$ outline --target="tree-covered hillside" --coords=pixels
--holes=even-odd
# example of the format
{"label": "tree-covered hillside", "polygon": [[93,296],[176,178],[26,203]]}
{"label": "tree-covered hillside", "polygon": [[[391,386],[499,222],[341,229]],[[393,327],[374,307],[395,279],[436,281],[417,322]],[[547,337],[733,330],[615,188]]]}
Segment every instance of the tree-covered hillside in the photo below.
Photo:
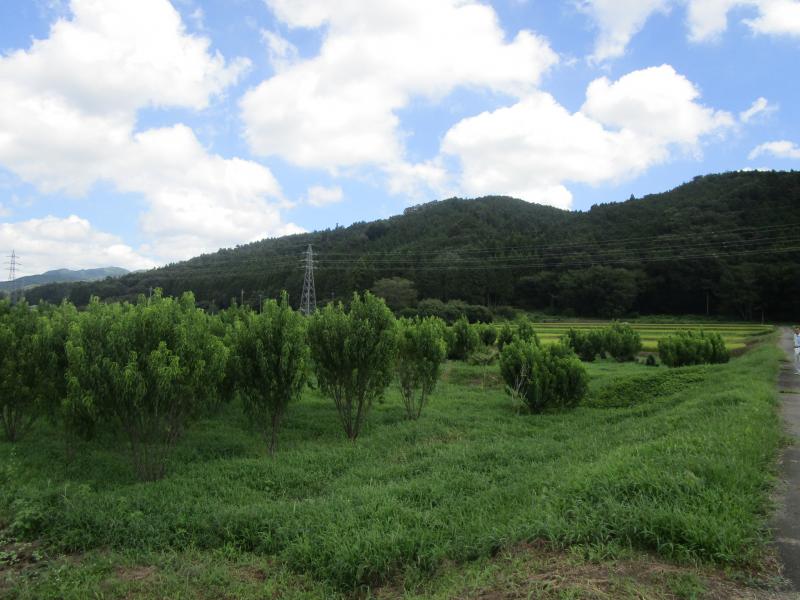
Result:
{"label": "tree-covered hillside", "polygon": [[160,268],[100,282],[44,285],[28,293],[29,301],[69,299],[82,305],[93,295],[109,298],[130,298],[159,286],[169,295],[191,289],[205,305],[226,306],[244,290],[244,302],[257,304],[259,297],[275,297],[285,288],[294,304],[299,301],[303,275],[302,257],[307,244],[313,244],[316,260],[317,300],[346,297],[354,290],[395,285],[413,286],[418,298],[459,299],[473,304],[510,305],[591,316],[619,316],[632,313],[721,314],[744,319],[761,318],[762,309],[768,319],[795,319],[800,312],[800,172],[738,172],[700,177],[671,191],[617,203],[597,205],[585,212],[570,212],[505,197],[489,197],[473,200],[453,198],[412,207],[389,219],[251,243]]}
{"label": "tree-covered hillside", "polygon": [[94,281],[111,277],[119,277],[130,272],[125,269],[117,267],[103,267],[98,268],[78,270],[62,269],[51,270],[40,274],[19,277],[14,281],[8,281],[0,282],[0,291],[9,292],[19,289],[25,289],[49,283],[88,281]]}

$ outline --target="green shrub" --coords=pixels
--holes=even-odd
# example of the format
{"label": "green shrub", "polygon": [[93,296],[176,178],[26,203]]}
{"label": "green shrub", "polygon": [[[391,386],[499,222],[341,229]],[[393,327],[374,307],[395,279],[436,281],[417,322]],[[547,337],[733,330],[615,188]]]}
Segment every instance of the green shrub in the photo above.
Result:
{"label": "green shrub", "polygon": [[520,339],[505,346],[500,357],[500,371],[510,394],[519,398],[531,412],[537,413],[547,409],[565,409],[575,407],[587,393],[588,377],[586,371],[578,358],[571,349],[562,344],[556,344],[545,347]]}
{"label": "green shrub", "polygon": [[500,330],[498,334],[497,342],[498,349],[502,351],[505,345],[509,344],[513,341],[514,337],[514,333],[512,328],[509,323],[504,323]]}
{"label": "green shrub", "polygon": [[351,441],[357,438],[374,400],[381,397],[391,381],[396,349],[396,319],[382,300],[365,291],[363,298],[355,292],[348,311],[340,303],[332,303],[314,314],[309,324],[308,337],[317,380],[322,391],[333,399],[346,435]]}
{"label": "green shrub", "polygon": [[532,324],[528,318],[521,318],[517,326],[516,338],[526,342],[529,341],[533,342],[537,345],[539,345],[539,339]]}
{"label": "green shrub", "polygon": [[448,337],[448,357],[457,360],[464,360],[473,352],[478,348],[480,341],[478,331],[468,323],[466,317],[462,316],[454,323],[450,329],[451,333]]}
{"label": "green shrub", "polygon": [[58,372],[50,341],[53,334],[48,319],[29,307],[24,300],[13,305],[4,299],[0,303],[0,420],[6,440],[15,442],[24,435],[52,401],[64,372]]}
{"label": "green shrub", "polygon": [[248,312],[235,326],[232,336],[232,366],[234,386],[247,414],[269,442],[269,453],[274,454],[277,447],[277,437],[281,421],[290,403],[299,399],[306,381],[309,353],[305,335],[305,320],[301,314],[292,310],[288,303],[288,297],[284,291],[280,303],[270,299],[264,304],[261,313]]}
{"label": "green shrub", "polygon": [[480,339],[482,343],[486,346],[493,346],[497,338],[497,332],[494,326],[488,324],[481,327],[479,331]]}
{"label": "green shrub", "polygon": [[614,322],[608,327],[603,330],[603,351],[619,362],[632,361],[642,349],[641,336],[629,324],[625,323]]}
{"label": "green shrub", "polygon": [[228,352],[222,341],[212,333],[209,316],[195,306],[193,294],[187,292],[179,299],[163,298],[159,290],[150,301],[140,297],[138,304],[102,304],[95,297],[70,331],[66,346],[68,369],[67,403],[75,410],[93,417],[101,423],[118,426],[128,438],[136,471],[141,480],[160,479],[164,474],[167,455],[191,419],[207,412],[219,399],[218,389],[224,374]]}
{"label": "green shrub", "polygon": [[659,341],[658,350],[662,362],[671,367],[678,367],[688,365],[722,363],[728,362],[730,355],[723,339],[719,333],[699,331],[700,332],[684,331],[669,336]]}
{"label": "green shrub", "polygon": [[597,355],[604,355],[604,335],[602,331],[597,330],[583,331],[570,328],[564,337],[562,341],[574,350],[582,361],[590,362],[594,361]]}
{"label": "green shrub", "polygon": [[424,319],[405,320],[399,321],[397,361],[397,368],[400,390],[408,418],[417,419],[439,379],[442,363],[446,356],[446,345],[444,339],[445,324],[438,318],[429,317]]}

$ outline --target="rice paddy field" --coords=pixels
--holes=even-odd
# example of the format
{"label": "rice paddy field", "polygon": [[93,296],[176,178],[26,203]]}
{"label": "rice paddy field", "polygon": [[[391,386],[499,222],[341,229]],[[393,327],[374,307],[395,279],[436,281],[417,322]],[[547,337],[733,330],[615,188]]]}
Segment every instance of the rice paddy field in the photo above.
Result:
{"label": "rice paddy field", "polygon": [[[730,342],[749,349],[726,364],[673,368],[600,360],[587,365],[591,390],[581,406],[566,413],[518,414],[505,391],[496,367],[449,361],[432,399],[418,421],[407,421],[395,384],[372,410],[365,433],[354,443],[345,439],[332,402],[311,388],[290,408],[274,460],[235,402],[191,427],[180,440],[162,481],[139,483],[116,436],[102,434],[80,446],[72,460],[66,460],[59,431],[44,420],[20,443],[0,442],[0,597],[9,599],[158,598],[590,598],[594,599],[757,598],[767,586],[781,586],[769,546],[768,521],[778,453],[783,439],[776,410],[775,380],[781,358],[765,327],[715,325]],[[541,336],[550,342],[576,323],[536,324]],[[654,343],[671,327],[642,323],[641,334]]]}
{"label": "rice paddy field", "polygon": [[[774,326],[748,323],[691,322],[687,323],[648,323],[632,321],[631,325],[642,337],[643,348],[644,352],[656,352],[659,340],[677,331],[693,330],[719,333],[723,338],[728,349],[733,353],[740,352],[750,343],[773,332]],[[606,327],[609,323],[604,321],[565,321],[552,323],[542,322],[532,324],[540,339],[546,343],[552,343],[558,340],[571,328],[582,330],[587,330]]]}

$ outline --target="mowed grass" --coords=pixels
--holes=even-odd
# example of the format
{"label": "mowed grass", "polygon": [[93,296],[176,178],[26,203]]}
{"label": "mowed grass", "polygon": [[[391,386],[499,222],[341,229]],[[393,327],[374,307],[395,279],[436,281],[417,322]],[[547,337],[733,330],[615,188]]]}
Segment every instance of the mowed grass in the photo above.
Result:
{"label": "mowed grass", "polygon": [[[774,387],[780,354],[771,346],[760,346],[727,364],[673,370],[601,361],[588,366],[593,380],[586,405],[566,414],[516,415],[492,366],[484,388],[483,368],[449,362],[443,380],[419,422],[407,422],[395,388],[373,409],[368,428],[355,444],[344,439],[332,402],[311,391],[290,410],[275,460],[266,455],[263,438],[252,432],[235,404],[191,428],[178,445],[165,480],[153,483],[136,482],[120,441],[109,435],[80,447],[74,462],[66,464],[59,433],[44,422],[21,444],[0,443],[0,549],[0,594],[15,598],[79,598],[95,595],[121,597],[147,589],[156,597],[267,597],[275,590],[287,597],[319,597],[353,593],[399,581],[409,590],[422,589],[440,569],[472,564],[524,543],[540,543],[602,557],[629,550],[652,552],[677,563],[759,569],[769,535],[765,527],[776,454],[781,440]],[[75,556],[47,562],[39,569],[14,568],[9,552],[27,556]]]}
{"label": "mowed grass", "polygon": [[[654,323],[632,321],[631,326],[641,335],[644,352],[657,352],[659,340],[678,331],[701,331],[720,333],[728,349],[733,352],[742,351],[749,344],[774,332],[774,327],[770,325],[751,324],[747,323],[692,322]],[[608,326],[609,322],[599,321],[572,321],[548,323],[534,323],[533,326],[541,340],[545,343],[555,343],[571,328],[579,330],[591,330]]]}

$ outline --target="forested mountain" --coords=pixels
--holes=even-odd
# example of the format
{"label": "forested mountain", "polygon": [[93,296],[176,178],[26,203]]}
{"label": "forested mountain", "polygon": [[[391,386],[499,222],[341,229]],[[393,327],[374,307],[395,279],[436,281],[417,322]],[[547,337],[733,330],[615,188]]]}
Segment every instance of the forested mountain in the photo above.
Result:
{"label": "forested mountain", "polygon": [[202,304],[224,307],[244,292],[245,303],[257,304],[259,296],[273,297],[286,288],[295,304],[299,301],[303,278],[302,255],[308,243],[314,246],[317,301],[348,296],[352,291],[374,287],[382,278],[402,278],[409,281],[380,282],[378,286],[400,284],[415,288],[418,298],[459,299],[474,304],[518,306],[586,316],[620,316],[633,313],[722,314],[743,319],[760,318],[762,309],[767,319],[794,319],[800,317],[800,172],[737,172],[699,177],[671,191],[621,202],[596,205],[586,212],[570,212],[505,197],[488,197],[472,200],[453,198],[412,207],[389,219],[251,243],[160,268],[100,282],[40,286],[27,295],[31,301],[69,299],[84,305],[92,294],[107,298],[131,298],[159,286],[169,295],[192,289]]}
{"label": "forested mountain", "polygon": [[0,282],[0,291],[10,292],[13,289],[25,289],[49,283],[89,281],[94,281],[111,277],[118,277],[129,273],[128,270],[118,267],[104,267],[98,268],[77,270],[65,269],[58,269],[45,272],[41,274],[18,277],[14,282],[8,281]]}

